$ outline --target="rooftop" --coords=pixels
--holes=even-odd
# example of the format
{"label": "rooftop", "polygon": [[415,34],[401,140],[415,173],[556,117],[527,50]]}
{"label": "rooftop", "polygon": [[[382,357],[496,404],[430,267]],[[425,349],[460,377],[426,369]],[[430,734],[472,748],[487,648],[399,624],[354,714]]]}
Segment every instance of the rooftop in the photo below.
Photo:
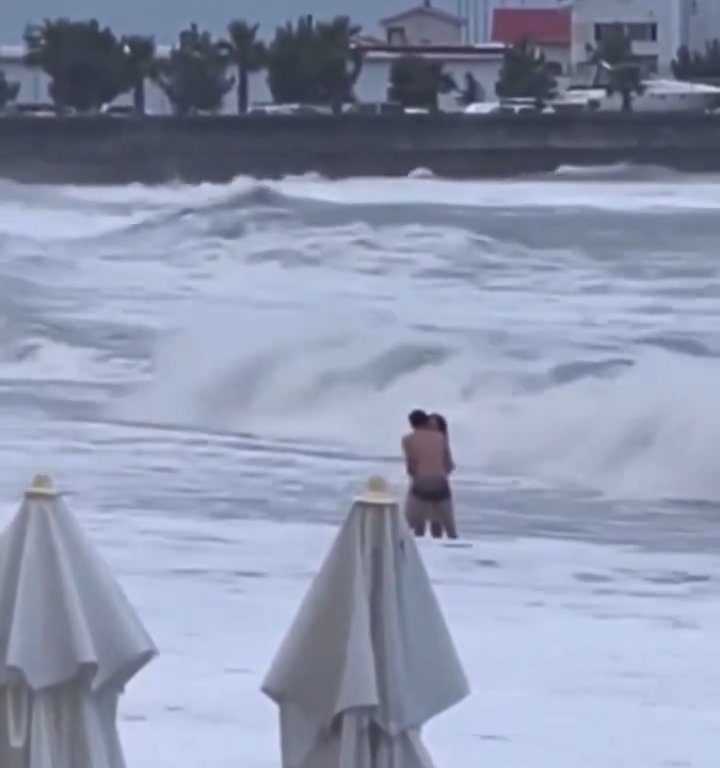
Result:
{"label": "rooftop", "polygon": [[392,15],[381,20],[380,24],[385,27],[404,21],[411,17],[423,15],[454,24],[459,27],[465,26],[465,20],[457,15],[435,7],[427,0],[424,4],[416,6],[399,13]]}
{"label": "rooftop", "polygon": [[366,57],[377,59],[389,57],[394,58],[411,55],[446,60],[458,60],[502,58],[506,50],[507,46],[501,43],[488,43],[473,45],[409,45],[403,46],[380,43],[368,44],[364,42],[358,41],[354,44],[363,51]]}
{"label": "rooftop", "polygon": [[493,15],[492,41],[512,45],[525,41],[540,45],[554,45],[571,46],[571,10],[567,8],[496,8]]}

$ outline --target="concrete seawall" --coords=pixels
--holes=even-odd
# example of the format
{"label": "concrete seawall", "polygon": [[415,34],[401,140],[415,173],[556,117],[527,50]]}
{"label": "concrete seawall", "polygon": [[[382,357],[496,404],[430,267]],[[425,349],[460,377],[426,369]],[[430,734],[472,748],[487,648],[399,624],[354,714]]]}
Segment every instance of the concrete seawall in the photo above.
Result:
{"label": "concrete seawall", "polygon": [[0,177],[27,182],[52,183],[160,183],[172,180],[223,182],[240,175],[272,177],[315,172],[331,177],[366,175],[402,176],[422,166],[439,175],[460,178],[515,175],[551,171],[562,165],[597,165],[623,162],[660,165],[687,171],[720,171],[720,115],[656,114],[476,116],[448,115],[379,116],[274,116],[177,118],[159,117],[137,118],[91,117],[60,118],[12,116],[0,118]]}

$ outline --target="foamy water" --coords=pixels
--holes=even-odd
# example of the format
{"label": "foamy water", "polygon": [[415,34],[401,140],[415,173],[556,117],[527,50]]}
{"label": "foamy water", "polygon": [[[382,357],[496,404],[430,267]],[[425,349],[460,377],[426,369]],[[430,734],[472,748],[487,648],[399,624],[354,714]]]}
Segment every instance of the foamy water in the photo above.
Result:
{"label": "foamy water", "polygon": [[36,471],[50,471],[69,493],[69,503],[113,567],[161,647],[161,656],[130,688],[120,715],[130,764],[136,768],[275,768],[278,764],[275,711],[257,692],[263,673],[333,535],[333,528],[367,475],[380,469],[401,489],[404,475],[397,452],[407,410],[420,405],[448,415],[456,457],[458,516],[468,547],[448,550],[429,541],[422,549],[468,671],[474,696],[429,728],[428,742],[440,765],[484,765],[490,768],[668,768],[714,768],[718,727],[716,654],[720,535],[719,417],[715,403],[720,379],[720,268],[717,253],[720,182],[618,167],[600,172],[566,168],[553,179],[460,184],[427,178],[330,182],[309,176],[266,185],[242,178],[228,185],[102,188],[45,188],[0,184],[0,519],[11,514],[23,487]]}
{"label": "foamy water", "polygon": [[[166,507],[194,505],[195,497],[180,490],[167,499],[158,462],[170,474],[187,473],[188,445],[207,445],[213,462],[194,490],[232,495],[248,481],[262,497],[272,497],[275,482],[295,487],[307,471],[319,489],[342,492],[364,472],[379,467],[401,481],[396,449],[407,410],[416,405],[443,410],[451,420],[470,526],[512,508],[554,504],[555,528],[577,528],[577,504],[592,504],[583,517],[607,514],[609,523],[670,507],[695,529],[716,526],[713,506],[720,498],[715,452],[720,440],[720,418],[712,407],[720,377],[720,274],[715,257],[720,183],[675,176],[638,181],[576,178],[578,171],[564,168],[555,180],[463,183],[429,179],[325,181],[309,176],[268,184],[240,178],[228,186],[89,188],[36,188],[3,183],[0,193],[0,391],[7,453],[6,488],[25,479],[40,451],[68,466],[68,483],[98,468],[86,464],[85,446],[101,439],[138,489],[159,483]],[[239,434],[256,470],[246,478],[234,452]],[[122,503],[105,492],[102,476],[97,481],[104,504]],[[147,467],[138,461],[144,442],[152,444]],[[297,475],[275,477],[276,469],[291,463]],[[512,515],[491,528],[519,529]]]}

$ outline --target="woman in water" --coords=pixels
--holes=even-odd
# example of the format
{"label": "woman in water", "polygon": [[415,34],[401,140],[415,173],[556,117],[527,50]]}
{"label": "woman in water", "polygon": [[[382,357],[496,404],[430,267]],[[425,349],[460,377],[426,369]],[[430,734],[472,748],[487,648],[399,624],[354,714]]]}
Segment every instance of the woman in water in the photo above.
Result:
{"label": "woman in water", "polygon": [[[431,535],[435,538],[442,538],[443,530],[447,534],[449,538],[457,538],[457,532],[454,513],[454,507],[451,493],[450,500],[446,503],[446,510],[443,516],[444,520],[444,525],[436,521],[431,523]],[[447,421],[440,413],[432,413],[429,417],[429,426],[443,434],[446,440],[446,449],[445,466],[448,477],[451,475],[455,468],[449,441],[449,431]]]}

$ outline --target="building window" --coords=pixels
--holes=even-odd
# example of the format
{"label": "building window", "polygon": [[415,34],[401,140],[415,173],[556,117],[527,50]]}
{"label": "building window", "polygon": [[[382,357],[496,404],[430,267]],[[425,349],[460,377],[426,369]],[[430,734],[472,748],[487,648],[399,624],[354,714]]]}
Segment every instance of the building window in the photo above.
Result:
{"label": "building window", "polygon": [[644,23],[643,22],[622,24],[618,23],[596,23],[594,26],[594,38],[597,44],[613,34],[618,28],[622,29],[632,42],[657,42],[658,36],[658,27],[656,22]]}
{"label": "building window", "polygon": [[405,46],[407,43],[406,33],[404,27],[395,26],[393,27],[388,27],[387,32],[387,41],[389,45],[398,46]]}
{"label": "building window", "polygon": [[631,23],[626,25],[626,31],[629,37],[632,41],[645,42],[657,42],[657,23]]}

